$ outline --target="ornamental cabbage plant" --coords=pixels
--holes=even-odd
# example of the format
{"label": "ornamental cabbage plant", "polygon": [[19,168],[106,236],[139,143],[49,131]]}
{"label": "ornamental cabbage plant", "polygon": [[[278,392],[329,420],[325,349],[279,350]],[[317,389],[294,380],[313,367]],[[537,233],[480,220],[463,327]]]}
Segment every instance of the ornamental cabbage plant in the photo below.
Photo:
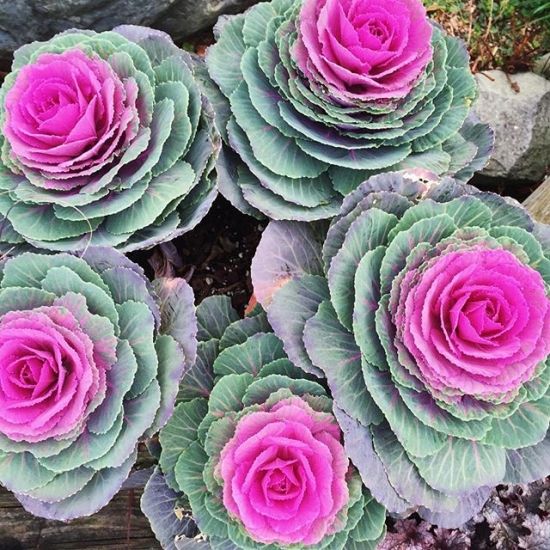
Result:
{"label": "ornamental cabbage plant", "polygon": [[[160,434],[160,469],[149,480],[141,504],[164,548],[173,550],[186,538],[207,539],[203,544],[195,542],[197,548],[228,549],[374,549],[385,532],[385,509],[372,498],[344,450],[341,430],[332,412],[332,402],[324,387],[290,362],[283,351],[282,343],[271,331],[263,311],[255,310],[253,316],[239,320],[226,297],[207,298],[198,308],[199,342],[197,362],[183,377],[178,398],[182,401]],[[190,509],[193,519],[183,516]],[[197,538],[197,526],[202,536]]]}
{"label": "ornamental cabbage plant", "polygon": [[207,68],[220,90],[215,96],[218,123],[227,145],[219,159],[220,190],[237,208],[254,215],[264,214],[273,219],[316,220],[336,216],[343,198],[371,175],[392,170],[423,168],[464,181],[486,164],[492,147],[492,134],[488,126],[477,123],[470,109],[477,96],[476,83],[469,69],[466,45],[457,38],[446,36],[440,27],[429,22],[421,0],[274,0],[251,7],[246,13],[221,20],[216,29],[217,43],[207,50]]}
{"label": "ornamental cabbage plant", "polygon": [[83,258],[64,253],[49,255],[28,252],[2,262],[0,277],[0,467],[0,483],[13,492],[27,510],[38,516],[61,520],[92,514],[105,505],[122,486],[136,460],[138,441],[150,437],[164,425],[173,411],[178,383],[184,369],[194,363],[196,352],[196,321],[192,291],[185,281],[177,279],[158,279],[151,285],[138,266],[113,249],[90,247]]}
{"label": "ornamental cabbage plant", "polygon": [[217,193],[211,173],[220,138],[213,128],[211,107],[197,85],[204,71],[190,55],[176,47],[166,33],[138,26],[120,26],[109,32],[72,30],[57,35],[47,42],[33,42],[16,51],[11,73],[7,75],[0,91],[0,212],[4,218],[0,240],[5,250],[25,242],[35,247],[59,251],[82,250],[89,244],[115,247],[124,251],[150,247],[192,229],[206,214]]}
{"label": "ornamental cabbage plant", "polygon": [[527,483],[550,474],[550,227],[534,221],[519,203],[454,181],[420,173],[391,173],[371,177],[345,199],[340,213],[325,230],[297,222],[270,222],[251,266],[256,299],[268,308],[268,318],[291,360],[306,371],[327,377],[348,453],[374,497],[397,514],[416,508],[425,519],[445,527],[457,527],[479,511],[491,488],[501,483]]}

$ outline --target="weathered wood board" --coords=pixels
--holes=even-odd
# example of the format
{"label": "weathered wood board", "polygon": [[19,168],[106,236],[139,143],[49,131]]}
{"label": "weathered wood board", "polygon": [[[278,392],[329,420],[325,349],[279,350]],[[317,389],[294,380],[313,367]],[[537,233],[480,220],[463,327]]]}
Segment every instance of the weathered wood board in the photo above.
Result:
{"label": "weathered wood board", "polygon": [[147,520],[143,515],[139,507],[141,492],[129,490],[122,491],[112,500],[110,504],[95,515],[74,520],[69,523],[38,518],[25,511],[11,494],[0,487],[0,550],[159,550],[161,547],[151,531]]}

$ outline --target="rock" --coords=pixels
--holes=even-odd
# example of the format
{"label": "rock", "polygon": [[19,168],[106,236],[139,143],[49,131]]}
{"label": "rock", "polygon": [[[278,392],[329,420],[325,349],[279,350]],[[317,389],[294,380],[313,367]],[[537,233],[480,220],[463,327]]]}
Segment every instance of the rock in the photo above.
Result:
{"label": "rock", "polygon": [[10,65],[13,52],[23,44],[37,40],[47,40],[57,33],[70,28],[92,29],[98,31],[108,30],[120,24],[131,24],[148,26],[166,31],[170,34],[176,43],[180,44],[186,39],[199,31],[212,26],[220,14],[241,12],[258,0],[65,0],[0,0],[0,69],[8,70]]}
{"label": "rock", "polygon": [[247,8],[259,2],[257,0],[177,0],[173,4],[171,8],[155,21],[154,27],[165,31],[177,40],[182,40],[196,33],[201,30],[208,28],[214,25],[221,14],[233,14],[243,12]]}
{"label": "rock", "polygon": [[550,53],[547,53],[536,60],[535,65],[533,68],[533,72],[550,80]]}
{"label": "rock", "polygon": [[541,179],[550,163],[550,81],[531,72],[512,75],[508,79],[502,71],[495,70],[476,74],[480,95],[474,109],[481,121],[490,125],[495,132],[495,147],[487,167],[480,173],[487,176],[521,180],[537,181]]}

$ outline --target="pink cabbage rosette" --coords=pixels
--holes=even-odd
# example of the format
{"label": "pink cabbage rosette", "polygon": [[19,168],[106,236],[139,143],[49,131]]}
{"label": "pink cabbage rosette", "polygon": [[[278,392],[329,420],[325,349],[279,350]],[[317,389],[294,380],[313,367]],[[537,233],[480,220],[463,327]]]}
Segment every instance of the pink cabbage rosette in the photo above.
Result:
{"label": "pink cabbage rosette", "polygon": [[0,241],[5,248],[26,242],[36,247],[54,250],[80,250],[89,244],[116,247],[125,251],[149,247],[188,231],[205,215],[216,194],[210,175],[219,140],[213,126],[211,107],[196,83],[202,69],[199,63],[177,47],[165,33],[137,26],[121,26],[107,33],[73,30],[58,34],[48,41],[29,44],[16,51],[13,65],[0,90],[0,159],[0,213],[5,217]]}
{"label": "pink cabbage rosette", "polygon": [[523,207],[514,201],[420,171],[379,175],[369,179],[345,200],[340,214],[332,221],[326,234],[320,235],[312,228],[296,222],[270,222],[251,266],[256,299],[265,306],[275,333],[282,339],[288,356],[303,369],[326,377],[334,399],[336,415],[346,435],[346,450],[374,496],[392,512],[401,513],[416,507],[424,518],[447,527],[459,526],[478,512],[492,487],[501,483],[527,483],[550,474],[550,227],[534,221]]}
{"label": "pink cabbage rosette", "polygon": [[304,0],[299,22],[299,38],[296,43],[297,65],[314,86],[324,86],[330,95],[351,106],[358,101],[387,99],[396,100],[406,96],[421,76],[432,57],[432,27],[426,16],[426,10],[419,0],[387,0],[376,2],[369,0]]}
{"label": "pink cabbage rosette", "polygon": [[221,20],[215,29],[216,43],[207,50],[206,63],[210,75],[219,88],[210,94],[217,107],[216,119],[225,143],[217,162],[219,191],[239,209],[254,216],[264,215],[272,219],[310,221],[331,218],[338,214],[343,199],[369,177],[382,172],[420,168],[464,181],[487,163],[492,147],[492,132],[487,125],[480,124],[470,110],[477,97],[476,82],[470,70],[467,50],[463,41],[447,35],[428,19],[426,9],[421,0],[273,0],[253,6],[245,13]]}
{"label": "pink cabbage rosette", "polygon": [[[332,412],[332,401],[322,386],[291,363],[282,349],[281,341],[272,333],[263,311],[256,310],[251,318],[237,319],[226,298],[207,298],[197,309],[199,324],[199,345],[197,363],[183,376],[178,397],[181,402],[160,434],[160,470],[148,481],[142,501],[142,507],[164,548],[174,550],[174,540],[183,537],[194,538],[199,530],[211,548],[254,549],[341,549],[355,546],[372,550],[385,533],[385,509],[373,500],[348,458],[342,442],[342,432]],[[192,518],[177,522],[173,520],[173,508],[190,507]],[[164,510],[159,509],[158,502],[167,503]]]}
{"label": "pink cabbage rosette", "polygon": [[[83,258],[67,254],[46,255],[27,253],[3,262],[0,283],[0,472],[0,482],[13,492],[27,510],[41,517],[66,520],[93,513],[106,504],[123,484],[136,460],[138,441],[146,439],[165,424],[173,410],[179,380],[186,365],[194,360],[196,324],[192,291],[184,281],[155,280],[155,291],[138,266],[113,249],[91,247]],[[160,313],[161,304],[171,309],[173,300],[180,304],[175,313]],[[177,323],[178,330],[172,330],[171,322]]]}

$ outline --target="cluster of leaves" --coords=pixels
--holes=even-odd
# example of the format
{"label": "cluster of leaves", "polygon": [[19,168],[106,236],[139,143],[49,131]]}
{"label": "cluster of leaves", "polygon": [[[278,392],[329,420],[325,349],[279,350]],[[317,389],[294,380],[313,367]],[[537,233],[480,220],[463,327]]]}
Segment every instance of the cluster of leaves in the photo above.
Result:
{"label": "cluster of leaves", "polygon": [[[548,228],[534,222],[523,208],[492,194],[481,193],[447,179],[434,186],[415,175],[394,173],[372,177],[345,201],[341,214],[320,237],[311,227],[295,222],[269,222],[252,265],[252,277],[257,299],[266,307],[274,331],[284,342],[288,357],[307,371],[326,376],[335,402],[335,412],[344,431],[348,453],[376,498],[391,511],[400,514],[417,505],[423,518],[447,527],[458,527],[480,510],[492,487],[500,482],[525,483],[547,474],[550,370],[544,355],[534,359],[538,369],[526,374],[523,384],[483,391],[474,375],[470,375],[465,353],[456,360],[456,373],[464,372],[477,389],[461,391],[452,375],[442,384],[437,373],[454,353],[445,351],[445,360],[429,350],[443,348],[436,342],[419,343],[422,353],[415,353],[402,327],[417,321],[403,318],[402,291],[414,287],[418,266],[457,251],[506,248],[538,271],[549,285]],[[431,359],[427,370],[423,369],[423,352]],[[539,345],[545,345],[545,335],[539,336]],[[423,328],[429,327],[427,317],[423,317]],[[421,300],[424,313],[430,307]],[[407,296],[407,309],[413,305]]]}
{"label": "cluster of leaves", "polygon": [[427,2],[427,8],[433,19],[442,24],[449,34],[461,37],[467,44],[470,55],[470,64],[473,72],[501,68],[510,73],[532,69],[537,58],[550,50],[550,4],[536,0],[441,0],[437,2]]}
{"label": "cluster of leaves", "polygon": [[[206,59],[209,72],[221,92],[215,102],[218,124],[228,148],[219,156],[219,191],[242,211],[254,215],[264,214],[272,219],[318,220],[334,217],[344,197],[370,174],[422,166],[440,175],[453,175],[464,182],[485,165],[492,146],[492,133],[469,115],[477,94],[475,82],[468,68],[468,56],[462,41],[445,35],[438,27],[433,26],[431,41],[433,56],[415,78],[407,93],[392,89],[379,96],[370,91],[362,93],[363,85],[336,88],[324,76],[304,74],[310,61],[304,58],[301,18],[311,3],[275,0],[252,7],[244,14],[219,22],[215,29],[216,43],[208,50]],[[403,45],[405,59],[399,61],[404,79],[414,78],[407,73],[406,62],[421,56],[420,51],[409,52]],[[368,57],[376,55],[366,48],[365,65],[374,64],[373,72],[384,72]],[[400,70],[388,69],[394,80],[399,81]],[[384,22],[390,29],[396,22]]]}
{"label": "cluster of leaves", "polygon": [[550,546],[550,477],[529,484],[509,485],[502,485],[495,488],[480,513],[458,529],[444,529],[436,527],[414,516],[406,519],[390,520],[386,537],[376,550],[547,550]]}
{"label": "cluster of leaves", "polygon": [[0,480],[35,515],[64,520],[94,513],[106,504],[121,487],[137,459],[138,441],[152,436],[172,415],[179,377],[195,359],[196,343],[190,336],[196,331],[192,291],[185,281],[156,280],[154,290],[141,268],[113,249],[94,247],[89,249],[85,260],[69,254],[52,255],[27,253],[2,261],[0,277],[1,349],[3,366],[0,399],[4,410],[0,438]]}
{"label": "cluster of leaves", "polygon": [[[109,32],[71,31],[57,35],[47,42],[37,42],[24,46],[15,52],[12,70],[6,77],[0,92],[0,122],[7,131],[14,124],[9,137],[1,136],[2,164],[0,168],[0,211],[3,216],[1,239],[3,251],[34,247],[68,251],[81,250],[90,245],[112,246],[124,251],[147,248],[189,231],[205,216],[217,194],[213,168],[219,145],[219,136],[214,127],[210,104],[199,88],[201,64],[176,46],[165,33],[135,26],[122,26]],[[28,79],[42,92],[33,96],[24,95]],[[50,84],[65,91],[59,97],[50,91]],[[94,94],[88,92],[93,85],[101,89]],[[81,145],[92,141],[89,150]]]}
{"label": "cluster of leaves", "polygon": [[[167,425],[160,432],[159,466],[147,484],[142,500],[142,507],[165,550],[180,548],[181,538],[186,540],[184,548],[211,548],[232,550],[255,548],[277,549],[287,547],[278,543],[264,544],[255,542],[222,504],[222,488],[217,485],[219,454],[233,434],[240,419],[290,398],[299,397],[315,410],[330,414],[332,402],[324,389],[315,378],[293,365],[284,352],[281,341],[273,334],[264,311],[258,307],[247,317],[240,320],[228,297],[219,296],[206,298],[197,308],[198,327],[198,350],[196,363],[185,372],[179,387],[178,399],[179,403]],[[374,549],[385,533],[385,509],[375,501],[353,469],[347,481],[350,493],[349,504],[338,514],[340,527],[336,533],[327,534],[318,544],[292,544],[293,548]],[[202,533],[208,536],[208,542],[190,541],[197,536],[196,524],[200,525]],[[191,507],[194,519],[181,515]]]}

